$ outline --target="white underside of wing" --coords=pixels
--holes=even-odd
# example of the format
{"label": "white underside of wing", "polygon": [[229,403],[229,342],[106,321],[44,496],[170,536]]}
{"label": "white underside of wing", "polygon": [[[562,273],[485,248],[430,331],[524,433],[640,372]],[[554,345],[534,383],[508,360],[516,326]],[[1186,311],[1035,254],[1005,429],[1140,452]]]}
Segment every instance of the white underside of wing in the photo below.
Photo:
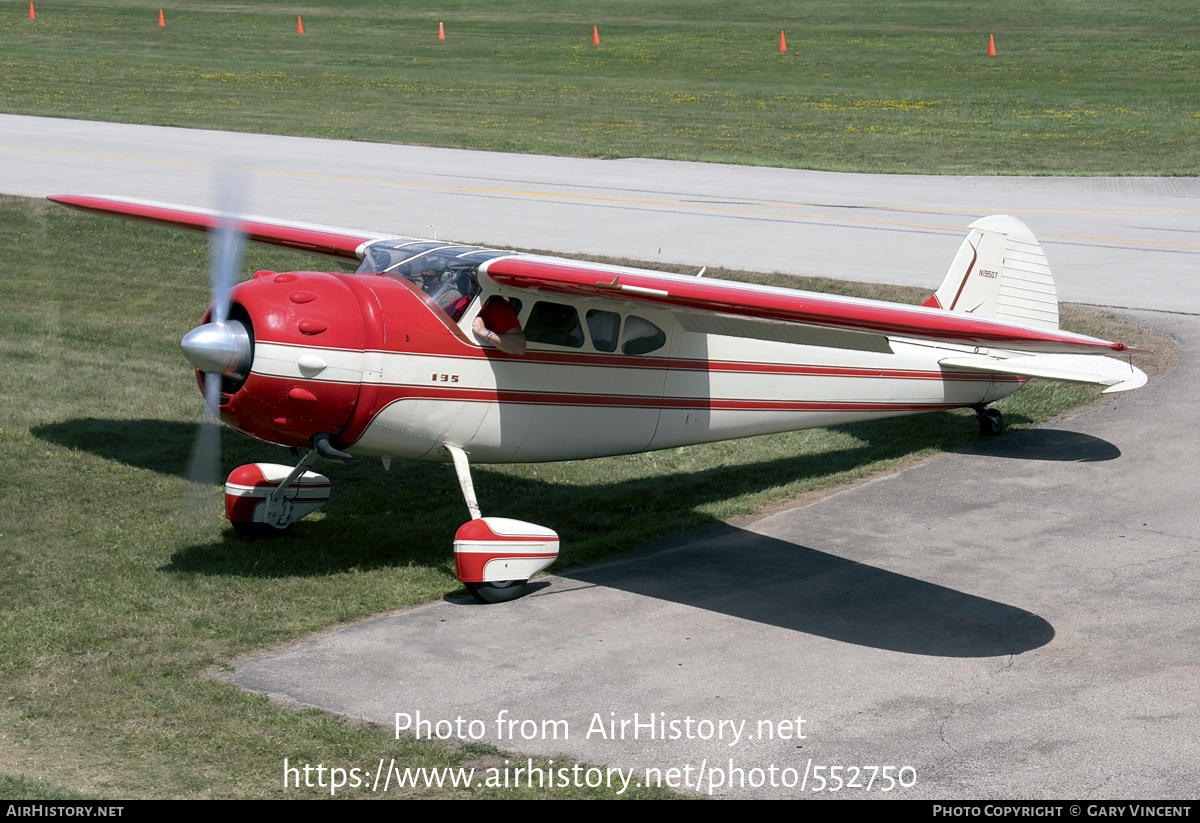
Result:
{"label": "white underside of wing", "polygon": [[1059,354],[996,356],[966,354],[943,358],[939,362],[942,367],[977,372],[989,372],[1107,386],[1102,393],[1114,393],[1139,388],[1147,382],[1146,374],[1131,364],[1114,358],[1091,355]]}

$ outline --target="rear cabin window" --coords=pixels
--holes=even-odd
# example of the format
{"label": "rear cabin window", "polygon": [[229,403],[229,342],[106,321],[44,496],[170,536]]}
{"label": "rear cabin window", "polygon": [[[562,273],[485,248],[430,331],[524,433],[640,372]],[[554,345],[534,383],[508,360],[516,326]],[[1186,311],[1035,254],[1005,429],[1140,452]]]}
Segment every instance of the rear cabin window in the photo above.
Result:
{"label": "rear cabin window", "polygon": [[584,343],[584,335],[577,311],[571,306],[549,302],[539,301],[533,307],[525,324],[524,331],[527,341],[532,342],[576,348],[581,348]]}
{"label": "rear cabin window", "polygon": [[621,345],[622,354],[635,355],[648,353],[662,347],[666,341],[666,336],[664,331],[649,321],[631,314],[626,320]]}

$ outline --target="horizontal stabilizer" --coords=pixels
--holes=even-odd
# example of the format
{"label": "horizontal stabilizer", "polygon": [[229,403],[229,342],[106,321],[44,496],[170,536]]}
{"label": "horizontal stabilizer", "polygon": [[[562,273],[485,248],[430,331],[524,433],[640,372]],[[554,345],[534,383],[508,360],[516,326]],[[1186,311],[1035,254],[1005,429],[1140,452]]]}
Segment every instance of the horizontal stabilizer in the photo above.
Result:
{"label": "horizontal stabilizer", "polygon": [[938,362],[945,368],[975,372],[996,373],[1106,386],[1102,393],[1113,393],[1139,388],[1147,382],[1146,374],[1131,364],[1113,358],[1090,355],[1054,354],[1002,357],[968,354],[944,358]]}

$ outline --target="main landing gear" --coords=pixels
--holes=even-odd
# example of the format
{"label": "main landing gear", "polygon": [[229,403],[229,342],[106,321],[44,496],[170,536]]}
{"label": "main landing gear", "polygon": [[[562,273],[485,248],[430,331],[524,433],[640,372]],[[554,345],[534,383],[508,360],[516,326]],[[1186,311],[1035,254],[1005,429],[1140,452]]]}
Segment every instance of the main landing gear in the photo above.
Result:
{"label": "main landing gear", "polygon": [[979,425],[980,436],[989,438],[999,435],[1003,429],[1003,415],[999,410],[980,405],[974,407]]}
{"label": "main landing gear", "polygon": [[[453,544],[457,577],[477,601],[487,604],[507,602],[523,596],[530,576],[552,564],[558,555],[559,539],[555,532],[539,525],[507,518],[482,516],[476,499],[466,454],[461,448],[448,445],[471,519],[457,530]],[[306,469],[319,455],[344,460],[354,458],[331,447],[327,441],[314,441],[314,446],[295,467],[276,464],[258,463],[241,466],[230,473],[225,485],[226,516],[240,536],[253,537],[277,533],[326,504],[329,498],[330,483],[329,478]]]}
{"label": "main landing gear", "polygon": [[517,599],[525,593],[528,577],[552,564],[558,555],[559,539],[555,532],[545,527],[508,518],[482,517],[475,494],[466,453],[461,448],[447,444],[446,449],[451,453],[462,492],[472,519],[457,530],[454,543],[455,562],[458,578],[477,601],[485,604],[506,602]]}

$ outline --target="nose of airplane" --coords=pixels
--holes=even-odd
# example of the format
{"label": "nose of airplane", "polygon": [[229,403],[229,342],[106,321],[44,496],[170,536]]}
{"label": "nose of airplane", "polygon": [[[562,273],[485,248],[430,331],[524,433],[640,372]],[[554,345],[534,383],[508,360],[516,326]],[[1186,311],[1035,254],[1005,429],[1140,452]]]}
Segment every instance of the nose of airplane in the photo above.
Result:
{"label": "nose of airplane", "polygon": [[193,329],[182,338],[181,347],[186,358],[194,367],[205,373],[227,376],[235,380],[243,380],[248,376],[253,358],[251,338],[245,326],[239,320],[228,320],[221,322],[210,322]]}

